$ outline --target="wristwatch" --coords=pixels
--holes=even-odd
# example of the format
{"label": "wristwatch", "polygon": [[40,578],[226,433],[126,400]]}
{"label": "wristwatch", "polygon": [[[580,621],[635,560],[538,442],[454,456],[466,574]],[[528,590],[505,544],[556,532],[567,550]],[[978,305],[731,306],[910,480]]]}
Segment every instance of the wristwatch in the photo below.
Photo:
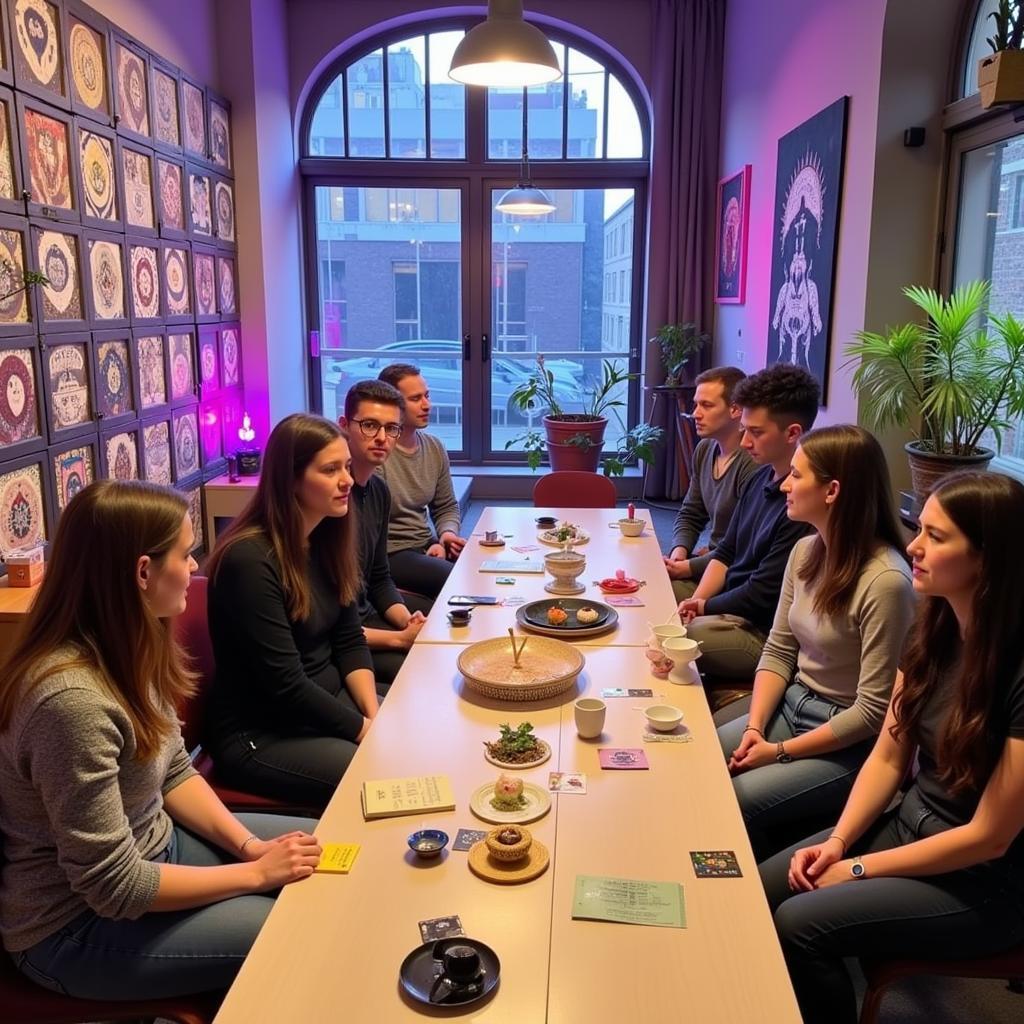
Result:
{"label": "wristwatch", "polygon": [[777,742],[776,761],[783,764],[793,762],[793,757],[784,750],[784,741]]}
{"label": "wristwatch", "polygon": [[855,879],[862,879],[865,875],[865,867],[860,856],[853,860],[850,869],[851,877]]}

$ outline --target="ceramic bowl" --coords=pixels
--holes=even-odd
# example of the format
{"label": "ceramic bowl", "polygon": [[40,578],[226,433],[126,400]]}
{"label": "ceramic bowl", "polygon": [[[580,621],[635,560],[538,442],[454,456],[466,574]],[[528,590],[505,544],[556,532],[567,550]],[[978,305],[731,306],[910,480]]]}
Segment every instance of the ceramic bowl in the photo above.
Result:
{"label": "ceramic bowl", "polygon": [[645,714],[649,723],[656,731],[669,732],[676,728],[682,720],[683,713],[680,709],[670,705],[654,705],[645,709]]}
{"label": "ceramic bowl", "polygon": [[426,859],[439,856],[441,852],[447,845],[449,841],[449,835],[443,831],[434,829],[428,829],[415,832],[409,836],[407,841],[410,849],[420,857]]}
{"label": "ceramic bowl", "polygon": [[684,637],[674,637],[662,641],[661,647],[666,656],[678,665],[688,664],[700,657],[700,647],[697,641]]}
{"label": "ceramic bowl", "polygon": [[641,536],[644,530],[645,522],[641,519],[635,519],[623,518],[618,520],[618,526],[622,535],[628,537],[636,537]]}
{"label": "ceramic bowl", "polygon": [[536,526],[541,529],[549,529],[554,528],[557,523],[556,517],[552,516],[540,516],[535,519]]}
{"label": "ceramic bowl", "polygon": [[659,647],[663,649],[664,643],[670,639],[683,638],[687,637],[687,632],[686,627],[676,624],[664,624],[652,626],[652,633]]}
{"label": "ceramic bowl", "polygon": [[[485,843],[488,851],[496,860],[507,862],[519,860],[527,855],[532,844],[532,834],[526,829],[520,826],[502,825],[490,831],[485,839]],[[521,837],[517,843],[509,845],[501,842],[498,838],[501,834],[512,829],[519,833]]]}

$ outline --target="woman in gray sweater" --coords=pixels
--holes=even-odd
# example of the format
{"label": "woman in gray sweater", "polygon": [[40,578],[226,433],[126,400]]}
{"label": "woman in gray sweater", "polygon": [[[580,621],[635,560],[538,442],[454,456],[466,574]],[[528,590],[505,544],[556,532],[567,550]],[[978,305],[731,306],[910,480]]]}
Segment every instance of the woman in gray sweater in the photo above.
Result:
{"label": "woman in gray sweater", "polygon": [[281,886],[310,875],[321,854],[311,820],[264,815],[233,816],[190,764],[174,708],[192,692],[193,678],[169,632],[169,619],[185,610],[194,542],[186,499],[176,492],[150,484],[103,481],[90,485],[69,503],[58,524],[46,577],[19,638],[0,669],[0,938],[21,972],[51,990],[87,998],[128,999],[165,997],[227,988],[251,946]]}
{"label": "woman in gray sweater", "polygon": [[798,542],[790,555],[776,616],[756,672],[750,715],[720,727],[719,736],[757,859],[762,860],[824,820],[835,820],[884,720],[900,651],[913,618],[914,602],[911,578],[892,504],[884,454],[875,438],[862,428],[843,424],[812,431],[803,438],[794,455],[790,475],[783,484],[789,519],[812,524],[817,533]]}

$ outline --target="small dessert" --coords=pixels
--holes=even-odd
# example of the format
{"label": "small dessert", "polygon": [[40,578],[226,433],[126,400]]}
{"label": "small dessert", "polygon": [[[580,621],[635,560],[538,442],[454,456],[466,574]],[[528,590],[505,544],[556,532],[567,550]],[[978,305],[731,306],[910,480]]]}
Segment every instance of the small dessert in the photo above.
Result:
{"label": "small dessert", "polygon": [[547,610],[547,618],[550,625],[557,626],[562,626],[568,621],[568,615],[561,607],[553,606]]}
{"label": "small dessert", "polygon": [[546,755],[545,747],[533,733],[533,728],[530,722],[524,722],[514,729],[507,722],[500,725],[500,737],[498,741],[484,742],[490,758],[508,765],[524,766],[543,760]]}
{"label": "small dessert", "polygon": [[532,844],[532,835],[526,828],[507,826],[501,826],[490,831],[484,841],[490,855],[497,860],[508,862],[519,860],[527,855]]}
{"label": "small dessert", "polygon": [[495,784],[493,795],[490,800],[490,804],[496,811],[513,812],[523,809],[526,805],[526,801],[523,795],[524,786],[521,780],[502,773]]}
{"label": "small dessert", "polygon": [[576,613],[577,621],[582,624],[588,624],[596,622],[600,614],[596,609],[589,607],[580,608]]}

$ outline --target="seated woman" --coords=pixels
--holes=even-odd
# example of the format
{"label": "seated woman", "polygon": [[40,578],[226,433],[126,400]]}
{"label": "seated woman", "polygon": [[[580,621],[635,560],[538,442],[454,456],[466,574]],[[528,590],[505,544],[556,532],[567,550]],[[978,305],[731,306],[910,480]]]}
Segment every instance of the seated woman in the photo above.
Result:
{"label": "seated woman", "polygon": [[166,621],[184,611],[191,572],[193,537],[186,500],[176,492],[149,484],[102,481],[83,489],[64,510],[52,546],[47,574],[20,636],[0,669],[0,826],[3,866],[0,876],[0,936],[21,972],[49,989],[79,997],[128,1000],[163,997],[228,988],[273,904],[273,890],[310,874],[321,855],[311,820],[265,815],[232,815],[191,765],[173,708],[191,693],[193,680]]}
{"label": "seated woman", "polygon": [[[1024,558],[1024,486],[1000,474],[969,472],[941,479],[922,509],[919,533],[910,544],[915,589],[924,599],[903,657],[884,727],[851,792],[837,825],[768,860],[760,869],[805,1023],[853,1024],[858,1019],[854,991],[842,959],[851,956],[922,959],[993,955],[1024,943],[1024,641],[1024,583],[1020,577]],[[897,807],[888,811],[917,750],[920,770]]]}
{"label": "seated woman", "polygon": [[348,444],[337,425],[318,416],[295,414],[282,419],[268,438],[260,480],[253,498],[220,539],[209,561],[208,617],[217,668],[202,739],[226,781],[243,789],[318,809],[326,805],[380,707],[370,657],[356,606],[361,583],[356,546],[357,529],[349,512],[352,481]]}
{"label": "seated woman", "polygon": [[902,540],[892,506],[885,457],[877,441],[860,427],[847,425],[822,428],[804,435],[794,453],[789,477],[782,483],[789,519],[813,525],[816,534],[798,541],[790,555],[773,626],[758,665],[749,715],[720,727],[719,736],[758,861],[819,826],[836,818],[883,722],[901,649],[913,617],[914,600],[909,568],[901,552]]}

